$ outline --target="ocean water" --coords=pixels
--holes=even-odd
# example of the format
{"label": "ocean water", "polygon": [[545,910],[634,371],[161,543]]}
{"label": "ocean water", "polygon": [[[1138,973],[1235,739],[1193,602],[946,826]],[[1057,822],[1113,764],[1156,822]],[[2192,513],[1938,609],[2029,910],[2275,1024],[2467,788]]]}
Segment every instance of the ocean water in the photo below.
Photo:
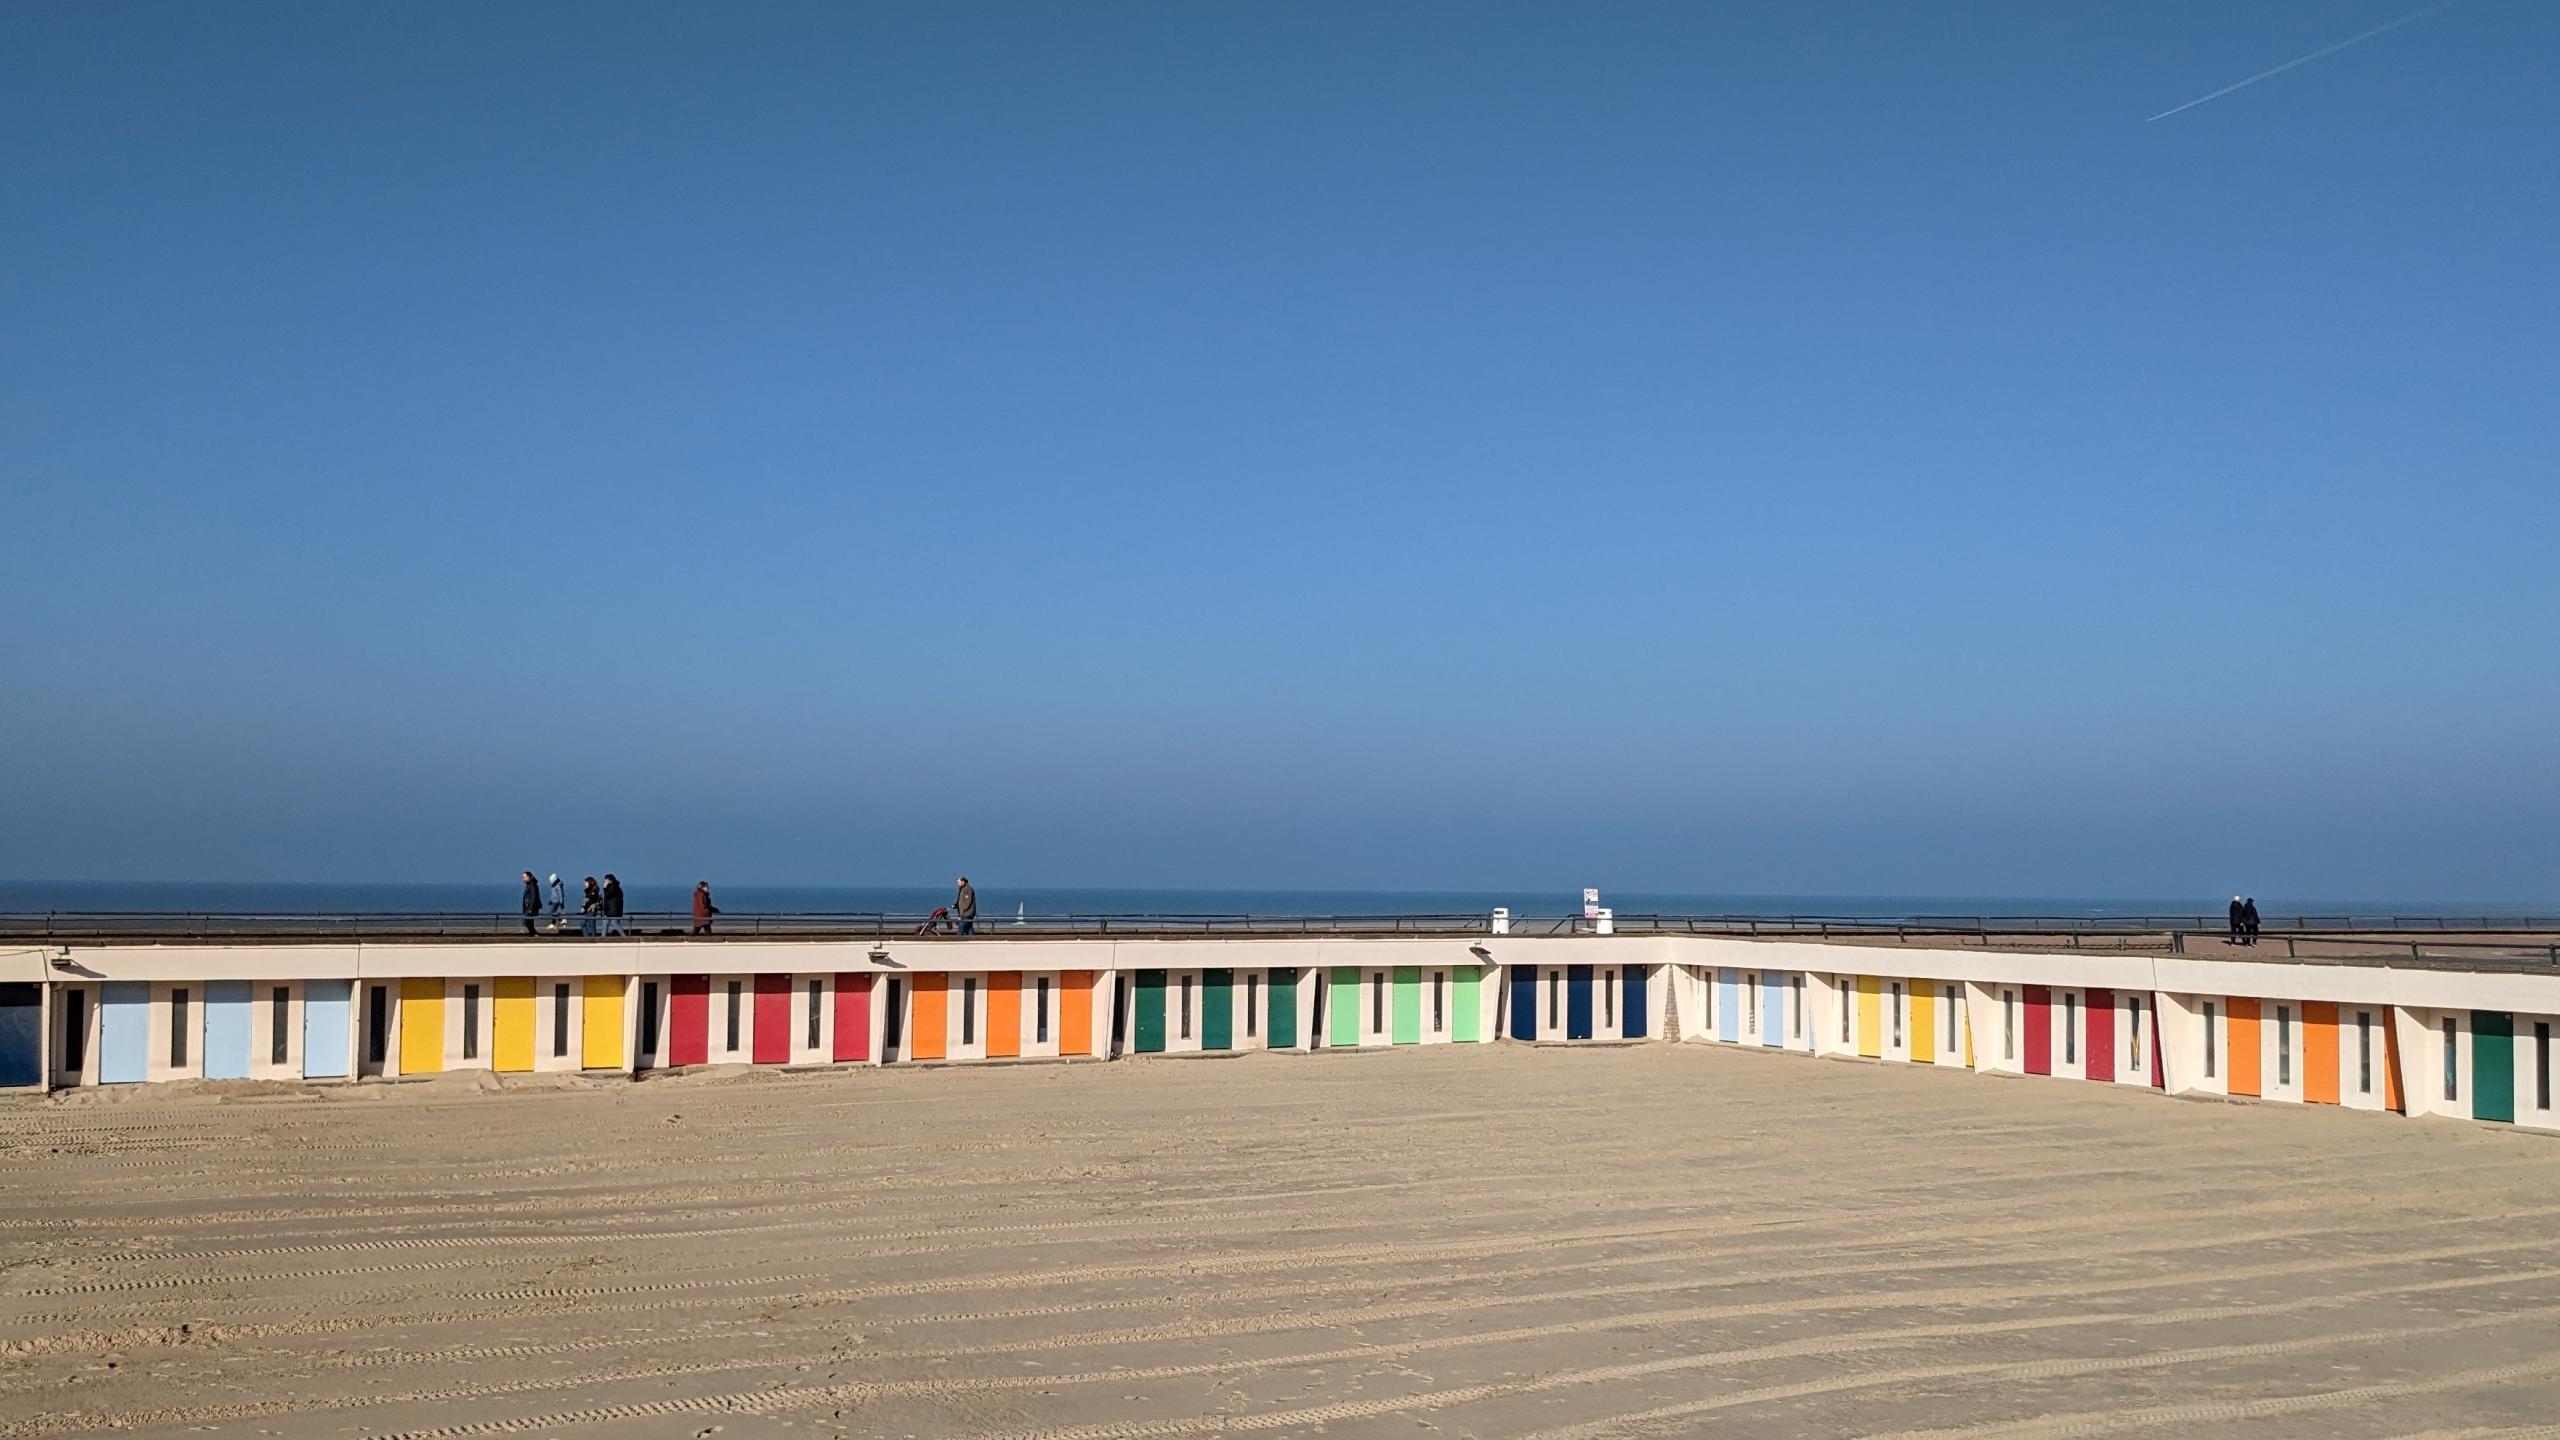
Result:
{"label": "ocean water", "polygon": [[[0,913],[389,914],[514,914],[521,887],[511,875],[485,883],[0,881]],[[977,885],[982,920],[993,923],[1015,915],[1276,916],[1473,915],[1507,905],[1517,916],[1579,914],[1581,889],[1451,890],[1335,890],[1128,888],[1012,886],[991,878]],[[2187,917],[2217,924],[2229,897],[1871,896],[1645,892],[1602,889],[1601,902],[1622,914],[1875,917],[1938,916],[2118,918],[2132,916]],[[713,896],[726,915],[851,914],[919,915],[951,901],[948,887],[766,885],[713,879]],[[2516,916],[2555,913],[2552,904],[2351,900],[2288,901],[2261,895],[2263,912],[2331,916]],[[692,882],[626,880],[627,908],[634,913],[671,913],[688,909]],[[573,910],[584,875],[564,875]]]}

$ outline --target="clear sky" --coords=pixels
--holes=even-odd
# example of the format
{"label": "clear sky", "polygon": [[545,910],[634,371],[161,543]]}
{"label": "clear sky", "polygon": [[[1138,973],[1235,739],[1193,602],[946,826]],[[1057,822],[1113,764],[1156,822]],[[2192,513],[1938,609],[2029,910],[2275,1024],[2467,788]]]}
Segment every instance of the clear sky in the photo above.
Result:
{"label": "clear sky", "polygon": [[861,883],[981,876],[1051,884],[1614,887],[1725,892],[2560,897],[2560,8],[2472,0],[2153,124],[2146,117],[2410,11],[2395,3],[1889,4],[736,5],[15,4],[0,9],[0,517],[11,566],[0,618],[0,874],[32,878],[506,878],[530,855],[603,856],[625,875]]}

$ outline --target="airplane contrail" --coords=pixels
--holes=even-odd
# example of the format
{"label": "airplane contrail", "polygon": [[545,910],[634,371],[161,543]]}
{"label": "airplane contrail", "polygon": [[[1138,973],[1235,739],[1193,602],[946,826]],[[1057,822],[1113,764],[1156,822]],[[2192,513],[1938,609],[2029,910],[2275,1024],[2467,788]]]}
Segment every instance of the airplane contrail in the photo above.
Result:
{"label": "airplane contrail", "polygon": [[2361,33],[2326,46],[2149,117],[2143,123],[2151,123],[2178,114],[2290,70],[2428,17],[2457,4],[2461,0],[2438,0],[2438,2]]}

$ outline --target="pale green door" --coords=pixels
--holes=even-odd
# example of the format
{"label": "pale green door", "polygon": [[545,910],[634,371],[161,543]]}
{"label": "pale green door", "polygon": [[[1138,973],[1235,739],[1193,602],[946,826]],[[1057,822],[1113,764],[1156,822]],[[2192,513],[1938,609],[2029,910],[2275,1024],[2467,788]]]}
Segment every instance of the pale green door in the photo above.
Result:
{"label": "pale green door", "polygon": [[1357,967],[1334,967],[1330,979],[1330,1029],[1328,1044],[1339,1047],[1356,1047],[1360,1042],[1359,1008],[1362,988],[1362,973]]}
{"label": "pale green door", "polygon": [[1454,994],[1452,1008],[1453,1039],[1461,1043],[1479,1042],[1481,1038],[1481,1004],[1486,972],[1473,969],[1460,969],[1452,972]]}
{"label": "pale green door", "polygon": [[1419,1044],[1421,1035],[1420,973],[1418,967],[1398,967],[1392,972],[1391,1015],[1391,1040],[1394,1045]]}

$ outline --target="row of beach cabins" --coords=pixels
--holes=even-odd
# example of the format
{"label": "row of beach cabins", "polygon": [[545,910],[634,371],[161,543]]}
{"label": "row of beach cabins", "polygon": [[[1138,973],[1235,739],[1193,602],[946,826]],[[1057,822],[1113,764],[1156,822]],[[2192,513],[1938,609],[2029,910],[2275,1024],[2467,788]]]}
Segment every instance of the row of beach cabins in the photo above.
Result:
{"label": "row of beach cabins", "polygon": [[576,947],[506,943],[91,945],[0,954],[0,1086],[37,1090],[182,1080],[393,1080],[461,1071],[625,1075],[704,1065],[877,1066],[1279,1051],[1370,1051],[1418,1045],[1704,1043],[1831,1058],[2560,1129],[2552,1098],[2552,1030],[2560,1021],[2560,973],[2520,966],[2492,969],[1909,947],[1675,936],[1459,939],[981,940],[958,946],[736,940],[708,946],[637,940]]}

